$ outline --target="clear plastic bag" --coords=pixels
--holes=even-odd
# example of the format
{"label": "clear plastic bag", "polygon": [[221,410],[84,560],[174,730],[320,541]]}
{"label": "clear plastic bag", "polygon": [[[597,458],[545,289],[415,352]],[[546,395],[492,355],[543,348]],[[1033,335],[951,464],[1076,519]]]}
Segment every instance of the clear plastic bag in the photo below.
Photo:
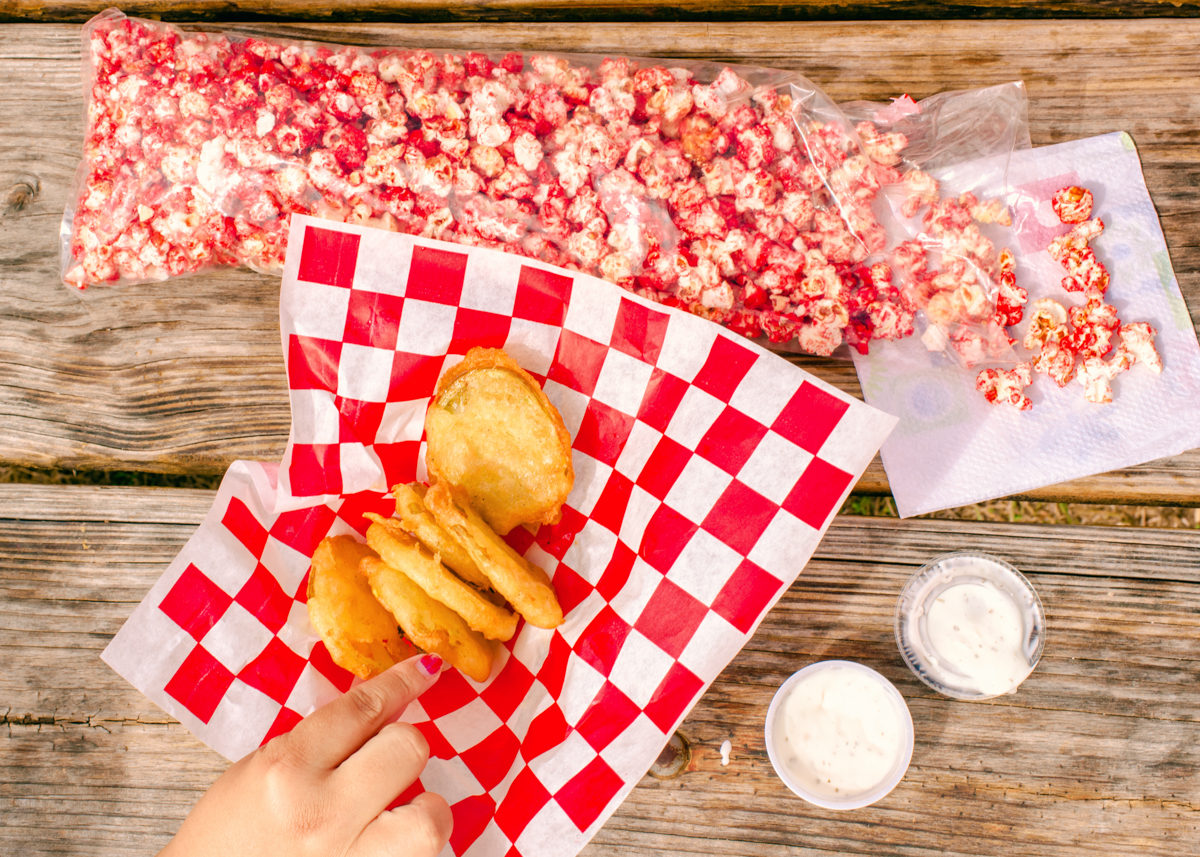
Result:
{"label": "clear plastic bag", "polygon": [[689,309],[744,334],[827,355],[845,341],[865,350],[869,341],[912,333],[912,300],[868,262],[882,258],[888,244],[887,207],[878,203],[880,191],[903,176],[888,145],[868,146],[839,107],[799,75],[764,69],[582,55],[450,53],[334,46],[227,34],[187,32],[109,10],[83,29],[90,106],[76,201],[63,218],[63,279],[71,285],[160,280],[226,264],[277,272],[282,265],[289,215],[296,212],[501,249],[604,277],[648,298]]}
{"label": "clear plastic bag", "polygon": [[1002,174],[1013,150],[1031,148],[1023,83],[1016,82],[980,89],[941,93],[916,103],[905,97],[890,104],[856,103],[841,106],[867,144],[899,133],[907,143],[894,157],[900,180],[886,186],[878,199],[887,209],[880,215],[888,230],[888,268],[893,282],[908,299],[916,314],[916,326],[928,350],[947,353],[968,368],[983,362],[1017,362],[1013,342],[1005,328],[1019,322],[1025,295],[1015,287],[1013,254],[1004,247],[1013,216],[1002,197],[977,197],[971,175],[986,160],[997,164]]}

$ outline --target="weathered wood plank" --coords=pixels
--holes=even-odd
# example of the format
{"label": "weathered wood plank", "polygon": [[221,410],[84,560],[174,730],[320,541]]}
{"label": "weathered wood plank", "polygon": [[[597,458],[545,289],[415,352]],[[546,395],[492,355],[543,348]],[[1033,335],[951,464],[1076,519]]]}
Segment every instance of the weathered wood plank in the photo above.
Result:
{"label": "weathered wood plank", "polygon": [[[40,188],[31,204],[0,219],[0,461],[39,466],[216,473],[235,458],[276,459],[284,448],[289,420],[277,329],[277,282],[272,278],[229,269],[164,284],[76,293],[58,285],[57,232],[82,139],[77,27],[10,25],[0,30],[0,195],[23,183]],[[368,44],[572,50],[723,59],[804,71],[837,99],[884,98],[906,91],[918,98],[941,90],[982,86],[1020,78],[1028,84],[1033,140],[1041,145],[1124,128],[1135,137],[1194,324],[1200,322],[1200,155],[1190,119],[1200,67],[1200,21],[1132,21],[791,23],[761,24],[480,24],[467,28],[451,25],[257,25],[258,32]],[[1182,456],[1030,493],[1035,498],[1200,504],[1200,450]],[[849,362],[803,359],[799,363],[851,393],[859,389]],[[858,487],[863,491],[886,492],[886,480],[877,462]]]}
{"label": "weathered wood plank", "polygon": [[[1200,835],[1200,627],[1200,532],[845,518],[836,521],[808,568],[683,724],[694,754],[687,771],[672,781],[644,780],[584,853],[587,857],[732,853],[762,857],[785,854],[992,855],[1018,847],[1022,855],[1093,855],[1098,843],[1113,854],[1179,855]],[[103,666],[97,653],[208,509],[212,491],[7,485],[0,488],[0,781],[0,852],[33,855],[92,854],[107,857],[154,853],[225,764]],[[958,703],[939,697],[917,681],[899,661],[892,634],[892,613],[899,588],[916,567],[940,551],[977,547],[1008,557],[1030,577],[1048,609],[1048,642],[1041,664],[1017,695],[986,703]],[[860,660],[883,671],[907,697],[916,723],[917,745],[908,776],[890,796],[872,808],[841,814],[818,811],[791,797],[771,771],[760,736],[763,713],[775,688],[793,669],[832,656]],[[734,747],[729,767],[721,767],[719,745],[728,738]]]}
{"label": "weathered wood plank", "polygon": [[[973,4],[891,0],[782,0],[733,0],[717,4],[700,0],[571,0],[354,0],[318,5],[306,0],[237,2],[235,15],[246,18],[346,21],[504,21],[535,17],[539,20],[795,20],[1003,18],[1197,16],[1200,5],[1190,0],[1058,0],[1046,3],[1023,0],[986,0]],[[0,20],[42,22],[82,21],[111,5],[103,0],[11,0],[0,13]],[[207,20],[231,15],[229,0],[134,0],[121,6],[127,13],[179,21]]]}

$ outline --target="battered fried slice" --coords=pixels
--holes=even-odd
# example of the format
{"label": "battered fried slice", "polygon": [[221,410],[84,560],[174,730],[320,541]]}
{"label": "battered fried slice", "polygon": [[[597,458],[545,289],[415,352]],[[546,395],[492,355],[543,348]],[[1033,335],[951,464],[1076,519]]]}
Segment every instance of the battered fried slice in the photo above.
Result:
{"label": "battered fried slice", "polygon": [[482,590],[491,589],[491,583],[481,572],[462,545],[438,524],[426,507],[423,499],[427,489],[419,483],[395,485],[392,492],[396,502],[396,516],[404,530],[413,536],[434,554],[438,555],[442,563],[455,572],[460,578]]}
{"label": "battered fried slice", "polygon": [[440,380],[426,417],[427,467],[432,478],[449,483],[464,491],[473,507],[501,535],[520,524],[556,523],[573,484],[574,475],[570,452],[570,438],[561,416],[535,380],[501,349],[472,348],[462,361],[447,371]]}
{"label": "battered fried slice", "polygon": [[497,591],[531,624],[543,628],[557,627],[563,620],[563,613],[549,578],[544,571],[526,560],[497,535],[466,501],[465,495],[458,495],[446,484],[437,481],[427,490],[425,504],[439,524],[460,542]]}
{"label": "battered fried slice", "polygon": [[402,529],[398,521],[368,513],[367,517],[373,521],[367,531],[367,543],[377,552],[384,562],[402,572],[432,598],[460,615],[469,627],[489,638],[504,641],[511,639],[516,630],[517,617],[509,610],[488,600],[483,594],[457,577],[442,564],[438,557]]}
{"label": "battered fried slice", "polygon": [[416,649],[400,635],[395,618],[376,599],[360,566],[361,559],[376,556],[369,547],[347,535],[326,538],[318,546],[313,556],[307,587],[307,607],[310,620],[335,663],[364,679],[372,677],[398,662],[416,654]]}
{"label": "battered fried slice", "polygon": [[460,615],[431,597],[407,575],[379,559],[368,557],[362,560],[362,568],[376,597],[391,613],[409,638],[423,650],[438,655],[470,678],[482,682],[490,676],[497,646],[469,627]]}

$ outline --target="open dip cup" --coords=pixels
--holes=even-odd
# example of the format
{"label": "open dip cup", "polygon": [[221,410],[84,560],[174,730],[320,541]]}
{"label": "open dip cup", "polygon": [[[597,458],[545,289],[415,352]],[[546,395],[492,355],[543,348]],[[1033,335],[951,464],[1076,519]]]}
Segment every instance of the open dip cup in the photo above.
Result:
{"label": "open dip cup", "polygon": [[911,759],[915,734],[910,713],[902,695],[883,675],[868,667],[852,661],[833,660],[814,663],[790,676],[780,687],[767,710],[765,740],[768,756],[778,776],[795,794],[818,807],[845,811],[870,805],[885,796],[902,780]]}
{"label": "open dip cup", "polygon": [[917,571],[904,586],[896,606],[895,635],[902,657],[922,683],[947,696],[964,700],[982,700],[1014,692],[1039,662],[1045,639],[1045,617],[1040,599],[1028,580],[1007,562],[981,552],[964,551],[938,556]]}

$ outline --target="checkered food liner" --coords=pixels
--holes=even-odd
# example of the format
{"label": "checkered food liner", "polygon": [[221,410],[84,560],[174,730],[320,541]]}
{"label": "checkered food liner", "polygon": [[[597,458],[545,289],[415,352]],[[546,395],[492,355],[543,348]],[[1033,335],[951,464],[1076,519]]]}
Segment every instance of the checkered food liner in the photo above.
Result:
{"label": "checkered food liner", "polygon": [[449,671],[406,714],[428,737],[433,757],[411,793],[432,789],[450,801],[456,821],[448,852],[457,855],[570,855],[579,851],[648,769],[687,711],[734,656],[808,560],[833,515],[894,424],[894,420],[706,320],[643,300],[607,282],[508,254],[295,216],[292,225],[281,300],[281,326],[293,415],[291,438],[281,465],[239,462],[230,467],[209,515],[103,654],[107,662],[214,749],[232,759],[243,756],[352,684],[352,676],[334,665],[306,619],[305,581],[312,549],[327,534],[364,531],[363,511],[392,512],[387,486],[423,476],[424,414],[440,373],[473,346],[503,347],[542,383],[572,434],[576,483],[559,524],[509,535],[514,546],[551,574],[567,620],[554,631],[522,626],[486,684]]}

